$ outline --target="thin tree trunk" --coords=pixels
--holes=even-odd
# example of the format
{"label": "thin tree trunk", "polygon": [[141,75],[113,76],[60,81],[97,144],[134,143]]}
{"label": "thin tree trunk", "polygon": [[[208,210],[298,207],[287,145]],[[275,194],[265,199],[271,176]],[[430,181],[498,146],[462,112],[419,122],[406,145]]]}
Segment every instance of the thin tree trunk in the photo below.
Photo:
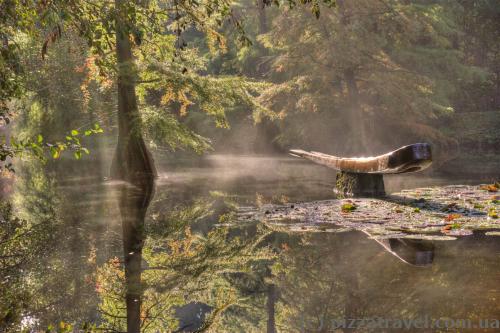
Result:
{"label": "thin tree trunk", "polygon": [[[275,140],[279,134],[280,130],[276,122],[264,117],[259,123],[255,124],[256,128],[256,137],[253,146],[253,151],[257,153],[263,153],[265,154],[274,153],[283,150]],[[263,78],[269,70],[269,63],[267,60],[269,53],[266,47],[261,44],[257,44],[257,46],[261,55],[260,59],[255,68],[255,76],[258,78]],[[266,5],[268,4],[268,0],[257,0],[256,4],[258,12],[259,30],[259,34],[265,34],[269,30],[266,12]]]}
{"label": "thin tree trunk", "polygon": [[368,147],[367,149],[368,140],[366,136],[366,129],[364,116],[359,101],[359,91],[356,82],[353,70],[349,69],[344,72],[344,79],[347,87],[348,107],[349,117],[348,121],[350,125],[351,132],[349,133],[349,137],[352,138],[352,145],[353,153],[367,153]]}
{"label": "thin tree trunk", "polygon": [[275,306],[277,295],[276,285],[274,284],[270,284],[268,285],[267,296],[267,310],[268,314],[267,327],[267,333],[276,333],[275,316]]}
{"label": "thin tree trunk", "polygon": [[119,130],[117,146],[111,170],[111,177],[118,179],[132,181],[138,177],[151,175],[156,176],[156,172],[154,162],[142,136],[141,120],[138,108],[136,95],[135,91],[134,62],[131,43],[129,37],[129,29],[127,24],[127,15],[125,10],[126,0],[115,0],[115,5],[117,10],[116,27],[116,51],[118,70],[118,80],[117,84],[118,92],[118,124]]}
{"label": "thin tree trunk", "polygon": [[80,270],[82,265],[82,257],[86,243],[82,238],[80,234],[81,224],[81,216],[79,215],[74,217],[70,218],[72,222],[67,231],[68,233],[72,233],[69,246],[71,254],[71,260],[70,258],[69,268],[72,274],[73,278],[74,288],[73,287],[72,303],[76,306],[81,304],[82,293],[84,285],[84,277]]}
{"label": "thin tree trunk", "polygon": [[493,103],[493,108],[496,109],[500,108],[500,71],[497,70],[495,74],[496,90],[496,92]]}
{"label": "thin tree trunk", "polygon": [[[349,150],[350,149],[349,153],[354,153],[358,154],[367,152],[367,145],[365,121],[359,99],[359,92],[356,81],[355,73],[354,69],[351,67],[344,70],[343,77],[347,90],[347,107],[348,117],[347,121],[351,130],[347,135],[346,140],[351,141],[346,145]],[[350,19],[351,17],[344,0],[338,0],[337,3],[338,11],[340,19],[340,24],[347,31],[349,25],[351,24]]]}
{"label": "thin tree trunk", "polygon": [[264,0],[257,0],[258,13],[259,23],[259,34],[263,34],[267,32],[268,31],[267,20],[266,11],[265,13],[266,1]]}

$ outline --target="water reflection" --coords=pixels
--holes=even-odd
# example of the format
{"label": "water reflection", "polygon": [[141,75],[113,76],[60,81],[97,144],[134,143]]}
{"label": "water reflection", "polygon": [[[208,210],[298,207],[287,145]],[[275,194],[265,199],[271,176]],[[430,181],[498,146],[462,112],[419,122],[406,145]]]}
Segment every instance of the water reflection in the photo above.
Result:
{"label": "water reflection", "polygon": [[[411,265],[424,267],[432,264],[434,257],[434,242],[420,239],[404,239],[398,238],[380,239],[374,238],[374,240],[386,250],[404,263]],[[365,232],[369,237],[373,237],[369,233]]]}
{"label": "water reflection", "polygon": [[134,179],[131,183],[127,182],[120,186],[120,196],[119,201],[122,223],[123,254],[125,271],[125,287],[126,291],[125,295],[127,326],[127,332],[141,332],[141,318],[142,296],[141,274],[142,254],[145,238],[145,219],[146,213],[153,196],[154,190],[154,177],[143,176]]}
{"label": "water reflection", "polygon": [[297,331],[306,324],[309,332],[326,332],[334,331],[325,326],[335,320],[346,318],[424,318],[426,315],[433,318],[492,318],[496,316],[498,291],[495,285],[495,278],[491,275],[500,272],[495,267],[498,260],[500,247],[496,240],[479,235],[455,241],[434,243],[435,256],[433,264],[424,269],[410,265],[403,264],[400,260],[360,232],[352,232],[344,234],[316,233],[302,236],[301,243],[288,247],[279,258],[282,269],[277,283],[281,296],[279,313],[283,314],[279,326],[284,331]]}
{"label": "water reflection", "polygon": [[202,331],[227,332],[276,332],[327,331],[325,324],[334,319],[350,317],[412,318],[416,317],[493,318],[499,313],[497,278],[499,273],[500,245],[496,239],[479,233],[454,241],[431,242],[395,239],[375,240],[360,232],[332,233],[292,233],[270,230],[256,220],[237,221],[237,206],[290,198],[297,202],[332,195],[329,186],[315,186],[325,181],[324,175],[279,159],[272,167],[300,176],[288,179],[282,175],[272,176],[270,169],[262,181],[248,170],[221,177],[222,165],[209,165],[194,169],[180,182],[177,177],[160,178],[156,184],[149,178],[130,183],[104,181],[93,165],[78,162],[78,177],[53,174],[50,166],[27,165],[18,171],[11,214],[3,208],[0,244],[0,328],[5,331],[16,331],[22,326],[33,331],[56,327],[62,322],[76,327],[111,332],[187,332]]}
{"label": "water reflection", "polygon": [[422,240],[400,239],[389,239],[389,245],[392,251],[398,255],[403,261],[412,265],[419,266],[427,266],[432,264],[434,256],[434,246],[433,242],[429,241]]}

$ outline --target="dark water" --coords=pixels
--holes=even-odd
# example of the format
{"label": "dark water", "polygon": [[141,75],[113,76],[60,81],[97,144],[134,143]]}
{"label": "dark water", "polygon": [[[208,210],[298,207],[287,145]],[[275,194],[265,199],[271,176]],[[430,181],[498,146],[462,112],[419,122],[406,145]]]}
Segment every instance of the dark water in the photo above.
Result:
{"label": "dark water", "polygon": [[[4,210],[2,224],[19,217],[17,232],[2,234],[1,281],[0,327],[6,331],[80,330],[122,332],[133,327],[145,332],[192,332],[198,330],[217,332],[395,332],[404,331],[426,332],[451,331],[494,331],[500,317],[500,243],[497,238],[477,234],[454,241],[403,243],[397,240],[378,243],[360,232],[295,234],[270,228],[259,221],[239,221],[237,215],[238,207],[333,198],[335,175],[330,170],[287,157],[213,156],[194,163],[161,165],[151,201],[146,198],[150,193],[145,188],[106,180],[108,165],[99,161],[65,162],[50,166],[25,164],[18,172],[9,199],[14,204],[11,218]],[[386,178],[387,192],[422,186],[482,182],[490,179],[490,175],[453,177],[430,172]]]}

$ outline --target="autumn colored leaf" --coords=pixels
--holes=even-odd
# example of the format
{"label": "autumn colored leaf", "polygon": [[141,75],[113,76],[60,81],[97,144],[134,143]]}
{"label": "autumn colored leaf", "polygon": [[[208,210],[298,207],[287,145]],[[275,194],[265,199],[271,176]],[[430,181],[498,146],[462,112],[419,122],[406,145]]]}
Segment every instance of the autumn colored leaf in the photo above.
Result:
{"label": "autumn colored leaf", "polygon": [[445,217],[445,221],[449,222],[459,218],[463,216],[460,214],[452,213],[454,214],[450,214]]}
{"label": "autumn colored leaf", "polygon": [[451,225],[448,225],[444,226],[441,230],[441,232],[445,233],[451,230]]}
{"label": "autumn colored leaf", "polygon": [[498,183],[494,183],[496,184],[492,184],[484,185],[480,186],[480,189],[485,190],[489,192],[498,192],[499,188],[499,187]]}
{"label": "autumn colored leaf", "polygon": [[454,230],[461,229],[461,225],[458,223],[455,223],[444,226],[441,230],[441,232],[446,233],[451,232],[449,231]]}

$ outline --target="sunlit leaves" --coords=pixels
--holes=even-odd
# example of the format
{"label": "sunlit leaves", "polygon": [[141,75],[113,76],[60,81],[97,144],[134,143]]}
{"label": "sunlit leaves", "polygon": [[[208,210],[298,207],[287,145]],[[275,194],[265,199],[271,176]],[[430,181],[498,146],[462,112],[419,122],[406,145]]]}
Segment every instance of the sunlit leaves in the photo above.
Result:
{"label": "sunlit leaves", "polygon": [[[444,4],[422,4],[357,0],[339,2],[335,9],[329,9],[320,3],[321,15],[317,20],[302,11],[289,11],[277,15],[269,32],[258,37],[272,55],[271,72],[278,84],[270,86],[261,96],[262,103],[283,116],[283,144],[318,141],[318,136],[330,138],[331,132],[341,136],[350,137],[344,128],[357,126],[353,122],[363,122],[362,118],[371,119],[395,119],[388,126],[405,127],[411,122],[409,130],[421,137],[445,144],[454,143],[444,131],[428,124],[438,118],[448,116],[453,113],[452,103],[453,89],[457,87],[457,80],[471,77],[474,67],[461,64],[460,49],[450,47],[449,43],[454,42],[455,22]],[[367,137],[386,136],[376,129],[367,129]],[[346,149],[346,141],[341,139],[336,150]],[[355,116],[348,116],[351,107],[360,113]],[[315,112],[313,117],[302,112]],[[398,121],[403,114],[405,121]],[[354,137],[346,140],[356,141]],[[313,123],[309,119],[318,119]]]}
{"label": "sunlit leaves", "polygon": [[[45,162],[45,151],[48,151],[53,159],[58,159],[65,150],[72,151],[75,158],[80,159],[83,153],[88,155],[90,152],[87,148],[83,146],[80,140],[81,133],[75,129],[70,131],[69,135],[65,136],[65,141],[51,142],[45,142],[43,137],[40,133],[34,138],[29,138],[17,141],[15,138],[11,138],[11,143],[10,147],[3,145],[0,151],[0,160],[4,162],[8,158],[27,156],[31,156],[39,159]],[[89,136],[94,134],[98,134],[103,132],[102,128],[96,123],[93,128],[85,131],[85,136]],[[13,171],[12,167],[9,165],[5,165],[6,168]]]}
{"label": "sunlit leaves", "polygon": [[93,134],[97,134],[105,132],[104,131],[100,126],[98,123],[95,123],[93,128],[91,129],[85,130],[84,133],[85,136],[89,136]]}
{"label": "sunlit leaves", "polygon": [[[120,15],[120,21],[124,23],[123,32],[128,35],[133,43],[133,51],[138,63],[127,63],[119,70],[127,72],[128,80],[144,81],[159,80],[159,84],[148,84],[138,88],[139,96],[144,97],[149,93],[163,92],[164,98],[164,105],[170,113],[177,113],[181,117],[186,115],[190,109],[202,110],[213,117],[216,126],[225,128],[229,127],[225,112],[238,107],[243,107],[252,112],[257,122],[264,115],[269,116],[273,114],[257,102],[255,98],[263,86],[239,77],[212,78],[200,73],[206,71],[206,61],[200,54],[199,50],[186,42],[183,36],[184,32],[191,29],[203,33],[212,52],[224,52],[226,47],[224,38],[219,30],[223,23],[228,20],[232,23],[243,42],[247,39],[239,18],[232,11],[233,0],[213,0],[202,2],[188,0],[176,2],[155,1],[141,2],[122,2],[123,7],[117,12],[114,2],[76,2],[52,1],[40,7],[34,3],[27,3],[16,8],[17,14],[23,14],[33,10],[34,15],[29,18],[44,28],[40,31],[34,29],[34,36],[41,41],[42,55],[47,60],[52,60],[51,51],[57,47],[54,43],[77,32],[83,40],[87,42],[89,52],[83,64],[76,66],[76,72],[86,75],[80,84],[82,108],[84,112],[88,112],[91,95],[89,88],[93,81],[101,87],[109,87],[116,78],[117,64],[115,54],[116,16]],[[196,146],[195,150],[200,151],[207,147],[196,135],[186,129],[177,131],[164,141],[173,143],[175,134],[178,140],[175,146]],[[54,145],[50,149],[53,157],[58,158],[62,150],[60,145]],[[176,103],[180,103],[180,108],[172,112]],[[81,158],[81,153],[73,152],[75,158]],[[22,25],[21,31],[28,29],[28,25]],[[172,124],[171,119],[166,119],[165,124]],[[162,136],[165,132],[160,132],[156,137]],[[92,133],[85,130],[84,136]],[[71,133],[72,138],[78,134]]]}
{"label": "sunlit leaves", "polygon": [[157,81],[145,84],[145,88],[165,91],[168,97],[165,101],[175,100],[184,104],[186,108],[184,111],[188,111],[187,106],[194,102],[195,106],[214,118],[215,122],[218,127],[228,127],[225,112],[235,107],[244,106],[252,110],[255,118],[259,119],[262,114],[270,116],[273,114],[270,110],[261,105],[255,97],[269,84],[252,81],[243,77],[199,75],[195,73],[186,73],[178,72],[175,68],[163,63],[151,63],[150,68],[158,73]]}
{"label": "sunlit leaves", "polygon": [[211,148],[210,140],[199,135],[192,131],[187,127],[178,121],[176,117],[162,109],[149,107],[143,109],[143,128],[147,137],[152,140],[152,146],[169,147],[171,150],[184,149],[188,148],[193,150],[198,153],[201,153]]}

